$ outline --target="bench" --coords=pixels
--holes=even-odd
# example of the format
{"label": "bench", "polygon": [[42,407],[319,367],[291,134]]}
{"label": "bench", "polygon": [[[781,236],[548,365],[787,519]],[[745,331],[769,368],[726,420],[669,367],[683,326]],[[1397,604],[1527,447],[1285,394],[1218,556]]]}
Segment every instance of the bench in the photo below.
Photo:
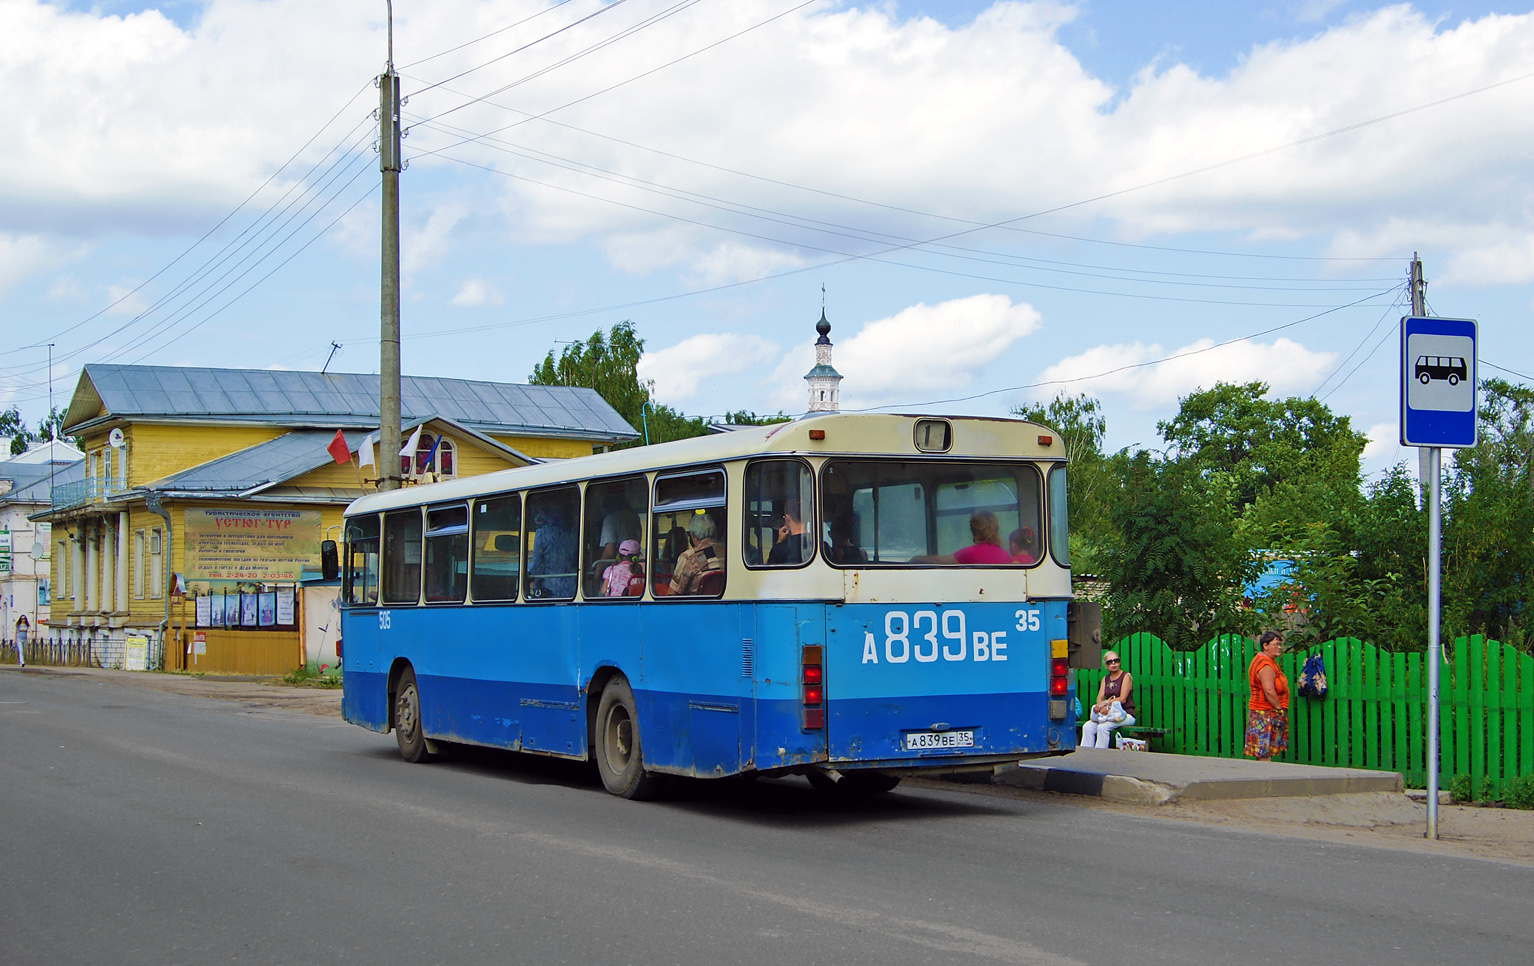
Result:
{"label": "bench", "polygon": [[[1143,723],[1149,715],[1149,702],[1145,701],[1143,693],[1136,687],[1132,696],[1136,703],[1136,709],[1134,713],[1136,724],[1113,729],[1113,734],[1150,740],[1160,740],[1173,733],[1174,729],[1158,727]],[[1083,702],[1084,716],[1077,720],[1078,732],[1087,719],[1085,709],[1090,708],[1090,702]]]}

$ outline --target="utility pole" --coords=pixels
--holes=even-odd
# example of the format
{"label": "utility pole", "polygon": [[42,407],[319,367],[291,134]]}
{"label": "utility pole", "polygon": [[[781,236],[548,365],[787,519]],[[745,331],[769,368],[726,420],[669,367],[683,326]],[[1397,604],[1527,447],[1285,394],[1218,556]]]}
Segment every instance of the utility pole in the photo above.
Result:
{"label": "utility pole", "polygon": [[400,123],[400,79],[393,66],[392,0],[388,0],[388,58],[386,70],[378,79],[380,95],[379,122],[379,163],[382,176],[382,229],[380,371],[380,445],[378,490],[393,490],[401,486],[398,452],[400,448],[400,334],[399,175],[401,170]]}
{"label": "utility pole", "polygon": [[[1425,455],[1428,514],[1428,566],[1427,731],[1426,767],[1427,777],[1427,815],[1425,837],[1435,840],[1439,838],[1438,820],[1439,816],[1439,691],[1440,663],[1442,659],[1440,617],[1441,540],[1440,493],[1441,448],[1434,446],[1419,451]],[[1420,259],[1415,252],[1410,268],[1411,313],[1413,317],[1426,317],[1425,292],[1426,284]]]}

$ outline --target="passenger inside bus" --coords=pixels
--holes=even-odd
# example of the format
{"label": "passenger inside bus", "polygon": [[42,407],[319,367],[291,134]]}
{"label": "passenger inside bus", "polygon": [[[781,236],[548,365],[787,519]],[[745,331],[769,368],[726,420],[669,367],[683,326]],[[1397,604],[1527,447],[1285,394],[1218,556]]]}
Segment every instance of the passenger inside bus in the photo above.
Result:
{"label": "passenger inside bus", "polygon": [[643,565],[638,558],[643,554],[639,542],[634,539],[625,539],[617,548],[618,562],[608,566],[602,575],[602,595],[608,597],[639,596],[643,592],[644,578]]}
{"label": "passenger inside bus", "polygon": [[1025,526],[1014,530],[1009,537],[1009,551],[1012,563],[1023,565],[1033,565],[1037,559],[1036,537],[1032,529]]}
{"label": "passenger inside bus", "polygon": [[696,513],[687,526],[691,546],[680,554],[673,569],[670,590],[670,595],[697,595],[718,593],[713,587],[719,580],[711,575],[718,574],[722,577],[725,562],[723,545],[716,541],[717,528],[712,516],[707,513]]}
{"label": "passenger inside bus", "polygon": [[604,497],[602,503],[604,515],[601,523],[599,541],[599,558],[604,559],[615,559],[619,554],[619,544],[626,540],[642,540],[642,525],[641,514],[646,510],[643,487],[644,480],[640,479],[637,488],[631,483],[623,485],[623,489],[608,492]]}
{"label": "passenger inside bus", "polygon": [[810,543],[811,539],[802,520],[803,512],[800,500],[793,498],[785,503],[780,523],[775,532],[775,542],[768,556],[768,565],[794,565],[802,563],[811,556]]}
{"label": "passenger inside bus", "polygon": [[1012,562],[1012,556],[1000,546],[1000,526],[996,514],[986,510],[975,510],[970,517],[969,523],[973,544],[949,554],[935,555],[916,555],[911,558],[912,563],[943,564],[1004,564]]}
{"label": "passenger inside bus", "polygon": [[569,526],[567,513],[573,513],[573,506],[568,509],[559,505],[561,492],[529,496],[529,509],[536,528],[531,534],[532,544],[528,559],[529,597],[536,599],[568,599],[574,596],[576,577],[577,540],[575,526]]}
{"label": "passenger inside bus", "polygon": [[828,540],[826,544],[826,554],[832,563],[842,565],[868,563],[868,554],[855,542],[856,519],[852,511],[848,510],[829,521]]}

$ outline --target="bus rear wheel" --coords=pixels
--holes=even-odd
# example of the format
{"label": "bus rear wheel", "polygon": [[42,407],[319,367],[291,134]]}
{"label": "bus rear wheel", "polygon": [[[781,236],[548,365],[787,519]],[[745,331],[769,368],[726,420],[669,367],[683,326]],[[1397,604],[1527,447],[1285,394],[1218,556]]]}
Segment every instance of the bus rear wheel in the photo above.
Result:
{"label": "bus rear wheel", "polygon": [[413,669],[407,666],[403,671],[397,685],[394,702],[394,726],[398,747],[403,758],[409,763],[421,763],[435,761],[438,756],[430,750],[422,729],[419,694]]}
{"label": "bus rear wheel", "polygon": [[604,688],[598,707],[596,719],[595,752],[599,773],[605,788],[612,794],[631,800],[648,800],[661,792],[663,777],[645,770],[632,689],[624,678],[615,677]]}
{"label": "bus rear wheel", "polygon": [[847,797],[865,797],[886,793],[897,787],[901,779],[897,776],[892,776],[877,772],[862,772],[840,773],[838,778],[817,769],[807,773],[806,776],[811,786],[820,792]]}

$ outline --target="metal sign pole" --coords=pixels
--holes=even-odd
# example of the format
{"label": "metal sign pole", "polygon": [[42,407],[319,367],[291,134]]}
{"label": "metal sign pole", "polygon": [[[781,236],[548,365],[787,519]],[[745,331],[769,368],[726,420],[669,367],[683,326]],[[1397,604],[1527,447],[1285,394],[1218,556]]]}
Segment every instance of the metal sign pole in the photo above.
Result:
{"label": "metal sign pole", "polygon": [[1428,521],[1428,600],[1427,701],[1428,705],[1426,758],[1427,786],[1427,816],[1425,837],[1438,840],[1440,735],[1439,724],[1439,670],[1442,654],[1440,635],[1440,586],[1441,566],[1440,499],[1441,447],[1430,447],[1428,451],[1428,498],[1430,503]]}

